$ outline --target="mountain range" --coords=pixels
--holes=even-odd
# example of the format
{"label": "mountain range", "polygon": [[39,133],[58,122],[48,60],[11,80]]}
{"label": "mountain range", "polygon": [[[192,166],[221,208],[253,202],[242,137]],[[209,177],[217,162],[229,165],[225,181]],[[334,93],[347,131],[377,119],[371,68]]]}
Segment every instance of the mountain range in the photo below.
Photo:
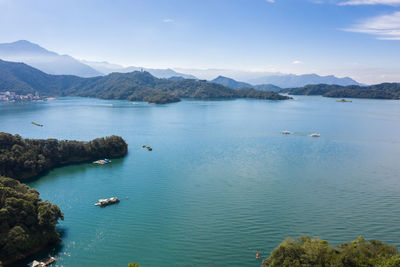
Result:
{"label": "mountain range", "polygon": [[141,67],[129,66],[131,67],[124,67],[120,65],[106,62],[99,62],[82,60],[81,62],[106,75],[114,72],[125,73],[136,71],[144,71],[148,72],[154,76],[158,78],[162,78],[181,77],[187,79],[197,79],[195,76],[187,74],[177,72],[170,68],[166,69],[157,69]]}
{"label": "mountain range", "polygon": [[22,40],[11,43],[4,43],[0,44],[0,59],[17,62],[22,62],[49,74],[57,74],[59,75],[64,74],[75,75],[83,77],[91,77],[104,75],[91,67],[67,55],[60,55],[54,52],[46,50],[38,45],[25,40]]}
{"label": "mountain range", "polygon": [[301,75],[289,74],[279,74],[277,75],[272,75],[251,79],[249,82],[252,84],[273,84],[282,88],[289,88],[302,87],[306,85],[313,84],[332,84],[344,86],[353,85],[363,85],[348,77],[340,78],[336,77],[332,75],[326,76],[320,76],[316,74],[305,74]]}
{"label": "mountain range", "polygon": [[0,59],[16,62],[23,62],[48,74],[65,75],[74,75],[82,77],[93,77],[106,75],[115,72],[126,73],[136,71],[146,71],[150,73],[154,76],[160,78],[180,77],[192,79],[196,78],[195,76],[181,73],[179,73],[171,69],[156,69],[137,67],[123,67],[123,66],[106,62],[97,62],[81,60],[78,60],[68,55],[60,55],[54,52],[48,50],[38,45],[25,40],[21,40],[11,43],[4,43],[0,44]]}
{"label": "mountain range", "polygon": [[179,71],[192,74],[201,79],[207,79],[211,80],[218,76],[226,77],[255,86],[263,84],[271,84],[283,88],[288,88],[301,87],[310,84],[334,84],[346,86],[349,85],[363,85],[351,78],[347,77],[339,78],[333,75],[323,76],[315,74],[303,74],[299,75],[293,74],[289,74],[260,71],[231,70],[229,69],[186,69],[180,68]]}
{"label": "mountain range", "polygon": [[[335,84],[344,86],[351,85],[362,85],[349,77],[339,78],[332,75],[328,76],[320,76],[316,74],[306,74],[302,75],[269,73],[265,72],[252,72],[216,69],[205,70],[187,69],[181,69],[178,71],[171,69],[161,69],[145,68],[133,66],[127,67],[106,62],[101,62],[78,60],[68,55],[61,55],[46,49],[38,45],[25,40],[21,40],[10,43],[4,43],[0,44],[0,59],[17,62],[23,62],[48,74],[67,75],[74,75],[82,77],[93,77],[106,75],[115,72],[126,73],[134,71],[146,71],[158,78],[162,78],[181,77],[187,79],[196,79],[196,77],[211,79],[217,76],[213,81],[234,88],[253,88],[265,91],[278,91],[277,87],[286,88],[301,87],[310,84]],[[239,80],[241,84],[236,84],[233,79]],[[230,78],[234,82],[225,80]]]}
{"label": "mountain range", "polygon": [[38,92],[41,96],[72,96],[93,97],[105,99],[112,99],[136,101],[145,101],[151,103],[162,104],[180,101],[180,98],[215,99],[252,98],[260,99],[279,100],[291,99],[290,97],[284,96],[274,92],[265,92],[252,89],[240,89],[236,90],[222,85],[203,80],[187,79],[160,79],[155,77],[148,72],[142,71],[136,71],[128,73],[112,73],[108,75],[89,78],[84,78],[71,75],[50,75],[23,63],[7,62],[0,59],[0,91],[12,91],[18,94],[26,94]]}

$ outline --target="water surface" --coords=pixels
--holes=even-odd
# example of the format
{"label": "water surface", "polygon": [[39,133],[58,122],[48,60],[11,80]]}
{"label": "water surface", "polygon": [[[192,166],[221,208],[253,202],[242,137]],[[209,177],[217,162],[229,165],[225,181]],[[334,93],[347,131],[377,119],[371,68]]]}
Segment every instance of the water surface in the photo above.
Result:
{"label": "water surface", "polygon": [[[355,239],[361,234],[368,239],[378,239],[394,245],[400,246],[400,101],[354,99],[352,103],[338,103],[333,99],[318,97],[297,97],[292,101],[234,100],[228,101],[183,101],[179,103],[159,105],[81,98],[64,98],[46,103],[0,104],[0,131],[20,134],[24,137],[86,140],[114,134],[122,136],[129,143],[129,155],[106,166],[83,164],[55,169],[29,185],[39,190],[42,198],[57,204],[65,214],[65,220],[60,223],[59,230],[63,232],[63,242],[60,248],[52,251],[57,257],[57,266],[95,266],[99,267],[126,266],[128,262],[138,262],[144,267],[217,266],[260,266],[261,261],[255,259],[255,250],[261,250],[265,258],[286,236],[295,237],[302,234],[318,236],[334,244]],[[117,196],[122,200],[118,205],[101,208],[93,206],[98,198]],[[153,146],[153,152],[140,148],[142,144]],[[281,135],[282,130],[292,130],[293,135]],[[321,133],[321,138],[308,137],[313,132]],[[32,125],[31,121],[43,124],[43,128]]]}

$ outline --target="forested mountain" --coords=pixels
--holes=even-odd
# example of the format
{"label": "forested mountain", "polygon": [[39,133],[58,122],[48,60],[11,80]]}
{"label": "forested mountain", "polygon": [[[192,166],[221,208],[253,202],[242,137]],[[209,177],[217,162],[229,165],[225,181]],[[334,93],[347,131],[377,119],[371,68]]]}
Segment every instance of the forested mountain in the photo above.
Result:
{"label": "forested mountain", "polygon": [[4,43],[0,44],[0,59],[25,63],[49,74],[68,75],[75,75],[83,77],[96,77],[94,76],[104,75],[91,67],[67,55],[60,55],[54,52],[46,50],[38,45],[25,40],[22,40],[11,43]]}
{"label": "forested mountain", "polygon": [[30,93],[37,90],[41,95],[52,96],[75,96],[94,97],[106,99],[119,99],[141,101],[158,104],[176,102],[183,98],[215,99],[222,98],[251,98],[280,100],[289,99],[288,97],[280,95],[276,93],[256,91],[248,89],[239,91],[217,84],[208,82],[203,80],[187,79],[159,79],[146,72],[116,73],[112,73],[106,76],[102,76],[90,78],[81,78],[76,76],[60,75],[49,75],[22,63],[17,63],[2,61],[0,59],[0,91],[14,91]]}
{"label": "forested mountain", "polygon": [[98,138],[89,142],[71,141],[52,139],[24,139],[20,136],[0,132],[0,175],[22,180],[36,176],[54,167],[60,166],[72,163],[76,163],[105,158],[111,158],[124,156],[127,152],[127,145],[121,137],[116,136],[112,136],[104,138]]}
{"label": "forested mountain", "polygon": [[237,81],[231,78],[226,77],[222,76],[218,76],[218,77],[212,80],[211,81],[211,82],[220,84],[234,89],[238,89],[251,88],[261,91],[268,91],[277,92],[282,89],[281,88],[272,84],[265,84],[253,85],[248,83],[242,82]]}
{"label": "forested mountain", "polygon": [[17,63],[0,60],[0,91],[12,91],[21,94],[33,93],[37,91],[42,95],[51,96],[60,96],[64,90],[84,80],[84,78],[68,75],[50,75],[23,63]]}
{"label": "forested mountain", "polygon": [[400,83],[382,83],[382,84],[367,86],[361,86],[353,85],[349,86],[329,85],[325,84],[309,85],[299,88],[283,89],[282,92],[294,95],[321,95],[326,97],[349,98],[363,98],[386,99],[400,99]]}
{"label": "forested mountain", "polygon": [[253,88],[253,86],[251,84],[234,80],[234,79],[222,76],[218,76],[218,77],[212,80],[211,81],[211,82],[220,84],[234,89],[249,88]]}

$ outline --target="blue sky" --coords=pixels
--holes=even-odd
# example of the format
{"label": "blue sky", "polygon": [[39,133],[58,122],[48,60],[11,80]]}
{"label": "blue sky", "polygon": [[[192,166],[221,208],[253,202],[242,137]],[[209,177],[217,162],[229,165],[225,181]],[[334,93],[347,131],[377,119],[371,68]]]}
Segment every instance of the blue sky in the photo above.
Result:
{"label": "blue sky", "polygon": [[191,68],[202,69],[212,68],[293,73],[299,74],[312,72],[324,75],[350,76],[364,83],[373,83],[387,81],[400,81],[400,0],[194,0],[78,0],[58,1],[50,0],[0,0],[0,42],[9,42],[21,39],[25,39],[62,54],[68,54],[77,58],[96,61],[107,61],[118,64],[151,67]]}

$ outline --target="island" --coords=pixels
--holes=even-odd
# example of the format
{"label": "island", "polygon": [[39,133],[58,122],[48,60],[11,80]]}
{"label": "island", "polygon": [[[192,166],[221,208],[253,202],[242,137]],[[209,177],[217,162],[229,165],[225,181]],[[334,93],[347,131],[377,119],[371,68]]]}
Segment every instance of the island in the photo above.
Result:
{"label": "island", "polygon": [[33,254],[51,244],[54,244],[60,241],[60,235],[56,231],[55,227],[59,219],[63,219],[63,214],[57,206],[47,201],[42,201],[37,191],[20,182],[15,179],[0,177],[0,267],[2,262],[6,265],[22,259],[29,255]]}
{"label": "island", "polygon": [[296,239],[287,238],[276,248],[272,252],[269,258],[265,259],[262,263],[262,267],[287,267],[326,266],[347,267],[351,266],[358,267],[396,267],[400,266],[400,255],[397,247],[388,245],[378,240],[374,240],[366,241],[361,235],[357,240],[350,242],[341,244],[335,247],[328,244],[327,240],[321,240],[317,238],[311,238],[307,236],[302,236]]}
{"label": "island", "polygon": [[204,99],[224,99],[247,98],[270,100],[287,100],[292,98],[275,92],[260,91],[253,89],[233,89],[217,83],[210,82],[205,80],[189,79],[163,79],[157,78],[145,71],[136,71],[129,73],[112,73],[108,75],[89,78],[85,78],[69,75],[50,75],[27,65],[23,63],[7,62],[0,59],[0,92],[13,91],[14,94],[23,95],[34,94],[38,93],[43,97],[53,97],[68,96],[91,97],[105,99],[125,100],[134,101],[143,101],[154,104],[164,104],[178,102],[183,98]]}
{"label": "island", "polygon": [[13,135],[8,133],[0,132],[0,175],[17,179],[21,181],[38,176],[55,167],[59,167],[65,165],[75,163],[87,162],[103,158],[114,158],[121,157],[127,154],[128,146],[126,142],[119,136],[111,136],[103,138],[97,138],[89,142],[49,139],[25,139],[18,135]]}
{"label": "island", "polygon": [[281,90],[282,93],[286,93],[292,95],[321,95],[325,97],[344,98],[359,98],[382,99],[392,99],[396,100],[400,99],[400,83],[384,83],[375,85],[367,86],[360,86],[356,85],[344,86],[323,84],[309,85],[303,87],[295,88],[290,88]]}

